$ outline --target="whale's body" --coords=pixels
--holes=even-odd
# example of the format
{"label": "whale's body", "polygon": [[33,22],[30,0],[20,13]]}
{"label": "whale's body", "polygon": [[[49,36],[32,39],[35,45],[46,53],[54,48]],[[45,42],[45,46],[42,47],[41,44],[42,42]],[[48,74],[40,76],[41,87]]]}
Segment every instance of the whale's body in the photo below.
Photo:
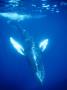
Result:
{"label": "whale's body", "polygon": [[36,18],[34,19],[39,19],[45,17],[45,15],[37,15],[25,14],[21,14],[14,12],[0,12],[0,16],[8,19],[8,20],[15,21],[21,21],[33,18],[33,19]]}
{"label": "whale's body", "polygon": [[[27,56],[31,62],[31,64],[33,68],[33,70],[34,70],[37,77],[40,81],[41,82],[43,82],[45,76],[45,72],[43,63],[41,57],[41,55],[45,50],[48,43],[48,39],[45,39],[40,42],[39,45],[36,44],[34,40],[31,39],[31,37],[29,37],[30,35],[29,36],[26,30],[22,30],[21,28],[23,35],[21,36],[24,37],[24,44],[25,46],[22,45],[17,42],[17,40],[16,40],[11,36],[9,37],[10,41],[10,42],[14,48],[15,48],[17,52],[23,56]],[[5,17],[3,18],[8,18],[6,19],[13,21],[11,20],[16,21],[22,21],[26,19],[35,18],[40,18],[44,16],[39,15],[41,16],[34,16],[34,17],[30,15],[20,14],[12,12],[13,13],[9,12],[2,12],[4,13],[0,12],[0,16]],[[18,27],[19,32],[20,30],[19,31],[20,28]]]}
{"label": "whale's body", "polygon": [[[28,39],[28,35],[27,38],[25,38],[25,41],[26,43],[25,44],[27,44],[28,47],[26,48],[24,46],[19,44],[13,37],[10,37],[10,41],[12,45],[16,50],[18,53],[20,53],[22,56],[28,56],[32,64],[33,63],[32,65],[34,66],[32,66],[33,67],[33,69],[34,70],[37,77],[40,80],[40,82],[43,82],[45,76],[45,70],[44,70],[44,66],[41,58],[41,54],[44,52],[45,49],[45,50],[48,43],[48,39],[45,39],[40,42],[39,46],[37,46],[35,42],[32,41],[32,40]],[[24,33],[25,37],[27,36]],[[28,44],[32,44],[28,46]],[[30,47],[29,47],[30,46]]]}
{"label": "whale's body", "polygon": [[24,14],[20,14],[13,12],[0,12],[0,16],[1,16],[10,20],[19,21],[23,21],[23,20],[31,18],[31,15]]}

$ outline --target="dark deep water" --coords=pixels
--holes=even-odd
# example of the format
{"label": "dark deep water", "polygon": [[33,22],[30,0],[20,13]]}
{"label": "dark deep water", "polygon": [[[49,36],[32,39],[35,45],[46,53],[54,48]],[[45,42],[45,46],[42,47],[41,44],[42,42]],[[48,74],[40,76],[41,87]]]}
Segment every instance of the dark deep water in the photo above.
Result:
{"label": "dark deep water", "polygon": [[[50,4],[50,7],[46,8],[48,9],[43,9],[41,6],[41,4],[47,2],[47,0],[23,0],[25,1],[19,0],[13,0],[18,2],[10,3],[8,2],[12,0],[0,0],[0,12],[17,12],[21,14],[25,13],[26,14],[31,14],[33,18],[34,16],[34,15],[38,17],[38,15],[45,15],[44,17],[27,19],[28,20],[18,21],[20,22],[16,21],[10,20],[1,16],[0,17],[0,90],[37,90],[67,90],[67,86],[66,65],[67,61],[66,60],[66,46],[65,48],[67,37],[66,39],[67,19],[67,10],[66,12],[67,6],[67,2],[65,1],[59,0],[48,0],[48,4]],[[48,46],[47,47],[43,54],[42,58],[45,69],[45,78],[43,83],[41,84],[35,76],[30,64],[31,64],[28,59],[29,58],[25,57],[22,56],[18,53],[16,51],[11,45],[9,41],[9,37],[12,36],[13,36],[19,41],[22,43],[22,32],[19,30],[23,30],[24,29],[28,30],[30,34],[33,38],[35,42],[40,42],[38,41],[44,38],[48,38],[49,40]],[[51,12],[53,4],[54,5],[57,4],[58,6],[54,8],[53,12],[52,10]],[[31,4],[34,3],[34,5]],[[17,6],[14,5],[17,4]],[[19,6],[18,4],[19,2]]]}

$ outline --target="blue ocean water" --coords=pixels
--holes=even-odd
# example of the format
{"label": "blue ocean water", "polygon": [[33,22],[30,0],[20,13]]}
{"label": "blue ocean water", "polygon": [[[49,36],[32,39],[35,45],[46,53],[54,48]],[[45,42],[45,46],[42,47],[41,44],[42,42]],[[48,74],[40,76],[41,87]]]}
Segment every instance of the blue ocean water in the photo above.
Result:
{"label": "blue ocean water", "polygon": [[[66,80],[67,82],[66,69],[66,62],[67,64],[66,57],[66,52],[65,48],[66,40],[66,34],[67,24],[66,26],[67,20],[67,10],[66,12],[67,6],[67,2],[65,1],[59,0],[0,0],[0,90],[39,90],[67,90],[67,85]],[[24,29],[29,33],[28,37],[32,37],[35,43],[38,43],[35,45],[38,45],[40,41],[46,38],[48,38],[49,41],[46,49],[42,54],[41,62],[42,60],[43,62],[43,63],[45,71],[45,77],[43,82],[41,83],[37,78],[34,71],[32,69],[33,66],[29,60],[29,58],[25,56],[25,57],[21,55],[14,49],[9,40],[9,37],[13,36],[13,37],[23,45],[25,46],[25,49],[29,44],[30,43],[24,44],[24,39],[22,35]],[[24,17],[24,20],[22,17],[18,17],[21,15],[27,15],[27,17]],[[14,16],[13,14],[15,13],[19,15],[18,16]],[[6,14],[4,16],[4,13],[8,13]],[[27,53],[29,54],[29,49]],[[12,15],[9,14],[12,13]],[[17,17],[19,18],[16,18]]]}

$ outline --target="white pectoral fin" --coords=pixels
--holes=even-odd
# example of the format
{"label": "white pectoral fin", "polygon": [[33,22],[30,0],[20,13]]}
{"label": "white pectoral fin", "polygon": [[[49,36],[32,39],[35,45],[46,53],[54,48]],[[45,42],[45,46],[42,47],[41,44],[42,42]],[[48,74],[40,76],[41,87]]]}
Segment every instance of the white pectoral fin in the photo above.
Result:
{"label": "white pectoral fin", "polygon": [[48,39],[45,39],[41,41],[39,45],[39,48],[41,49],[42,53],[46,48],[48,44]]}
{"label": "white pectoral fin", "polygon": [[10,36],[10,41],[13,46],[16,50],[16,51],[22,55],[26,55],[24,54],[24,50],[23,46],[22,46],[15,40],[11,37]]}

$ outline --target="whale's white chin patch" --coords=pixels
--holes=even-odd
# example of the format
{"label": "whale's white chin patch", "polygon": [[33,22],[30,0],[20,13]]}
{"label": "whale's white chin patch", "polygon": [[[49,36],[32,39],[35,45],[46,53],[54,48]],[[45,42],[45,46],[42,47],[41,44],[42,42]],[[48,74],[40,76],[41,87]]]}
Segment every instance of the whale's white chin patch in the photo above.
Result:
{"label": "whale's white chin patch", "polygon": [[39,48],[41,49],[42,53],[46,48],[48,44],[48,39],[44,39],[46,40],[42,40],[39,45]]}
{"label": "whale's white chin patch", "polygon": [[44,80],[45,74],[44,76],[45,73],[43,69],[43,71],[39,70],[37,70],[36,75],[40,82],[42,83]]}

